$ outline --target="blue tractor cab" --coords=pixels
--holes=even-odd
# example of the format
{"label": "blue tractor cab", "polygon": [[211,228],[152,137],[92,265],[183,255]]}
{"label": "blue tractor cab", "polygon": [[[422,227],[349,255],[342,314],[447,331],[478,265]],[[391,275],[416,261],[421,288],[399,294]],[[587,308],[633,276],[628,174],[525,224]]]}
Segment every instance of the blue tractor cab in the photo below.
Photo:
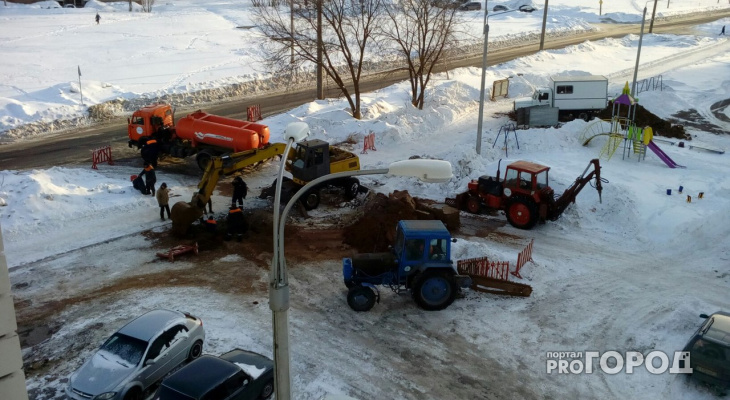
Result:
{"label": "blue tractor cab", "polygon": [[367,311],[373,307],[380,297],[377,286],[386,285],[397,293],[409,291],[416,302],[422,308],[428,310],[439,310],[448,307],[454,300],[460,287],[469,287],[470,277],[458,275],[451,257],[451,243],[455,241],[441,221],[435,220],[403,220],[398,222],[395,242],[390,252],[358,254],[351,258],[343,258],[343,273],[345,285],[349,288],[348,303],[355,311]]}

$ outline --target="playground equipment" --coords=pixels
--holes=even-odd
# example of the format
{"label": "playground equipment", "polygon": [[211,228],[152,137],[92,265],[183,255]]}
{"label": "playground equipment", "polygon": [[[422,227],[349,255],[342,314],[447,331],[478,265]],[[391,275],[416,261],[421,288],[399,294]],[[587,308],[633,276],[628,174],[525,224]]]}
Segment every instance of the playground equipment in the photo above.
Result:
{"label": "playground equipment", "polygon": [[637,101],[628,94],[628,82],[623,93],[614,100],[611,120],[594,120],[585,127],[581,134],[580,139],[584,146],[588,145],[594,138],[601,136],[608,136],[608,139],[602,148],[599,157],[609,160],[623,143],[622,159],[630,158],[632,153],[637,156],[638,161],[645,159],[647,147],[671,168],[686,168],[673,160],[653,142],[653,132],[651,127],[640,128],[635,124],[636,107]]}
{"label": "playground equipment", "polygon": [[498,134],[493,143],[493,149],[499,139],[500,135],[504,134],[504,143],[505,157],[508,157],[508,139],[510,132],[513,133],[518,150],[519,148],[519,142],[517,138],[516,127],[514,123],[511,123],[501,126]]}

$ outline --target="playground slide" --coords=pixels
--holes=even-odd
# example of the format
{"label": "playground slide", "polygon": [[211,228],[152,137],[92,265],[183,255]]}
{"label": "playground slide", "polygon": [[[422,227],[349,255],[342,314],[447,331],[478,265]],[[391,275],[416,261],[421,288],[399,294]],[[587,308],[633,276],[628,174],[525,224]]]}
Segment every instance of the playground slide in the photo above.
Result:
{"label": "playground slide", "polygon": [[653,140],[648,142],[647,147],[652,150],[655,154],[671,168],[685,168],[685,166],[679,165],[675,162],[655,144]]}

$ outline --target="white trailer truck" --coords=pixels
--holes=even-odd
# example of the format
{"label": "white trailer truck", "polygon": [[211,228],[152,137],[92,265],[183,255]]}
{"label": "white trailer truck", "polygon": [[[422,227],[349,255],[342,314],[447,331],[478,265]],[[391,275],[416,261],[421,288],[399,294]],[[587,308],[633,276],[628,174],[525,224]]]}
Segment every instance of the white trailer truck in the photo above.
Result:
{"label": "white trailer truck", "polygon": [[[554,76],[550,78],[550,87],[537,88],[531,98],[523,98],[514,100],[514,108],[518,113],[518,124],[520,120],[520,114],[527,117],[522,124],[529,125],[555,125],[560,120],[569,120],[580,118],[588,121],[598,112],[607,106],[608,94],[608,80],[605,76],[597,75],[589,75],[587,76]],[[538,120],[534,121],[529,118],[530,114],[536,116]],[[555,109],[551,111],[545,109],[535,110],[539,107]],[[532,114],[529,109],[536,111]],[[550,123],[554,119],[554,123]]]}

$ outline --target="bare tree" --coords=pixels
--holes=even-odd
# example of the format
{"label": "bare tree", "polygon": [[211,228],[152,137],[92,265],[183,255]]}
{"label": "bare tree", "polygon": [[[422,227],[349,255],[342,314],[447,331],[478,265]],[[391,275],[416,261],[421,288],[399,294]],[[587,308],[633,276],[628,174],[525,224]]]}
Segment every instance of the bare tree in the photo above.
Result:
{"label": "bare tree", "polygon": [[404,59],[409,73],[409,81],[411,86],[412,104],[419,109],[423,109],[426,89],[435,66],[441,59],[446,49],[456,44],[455,31],[456,24],[455,17],[456,8],[443,6],[448,2],[439,2],[428,0],[396,0],[391,7],[386,8],[386,13],[391,22],[382,26],[383,36],[390,39]]}
{"label": "bare tree", "polygon": [[317,65],[318,38],[317,31],[317,2],[321,1],[322,19],[321,49],[322,53],[322,67],[325,74],[335,83],[349,103],[354,118],[361,119],[361,94],[360,83],[367,52],[372,49],[375,43],[374,33],[376,25],[383,15],[383,0],[291,0],[294,12],[290,15],[288,7],[257,7],[253,13],[259,28],[270,40],[266,48],[267,62],[275,71],[284,71],[290,68],[295,69]]}
{"label": "bare tree", "polygon": [[141,0],[141,5],[143,9],[144,12],[150,13],[155,2],[155,0]]}

